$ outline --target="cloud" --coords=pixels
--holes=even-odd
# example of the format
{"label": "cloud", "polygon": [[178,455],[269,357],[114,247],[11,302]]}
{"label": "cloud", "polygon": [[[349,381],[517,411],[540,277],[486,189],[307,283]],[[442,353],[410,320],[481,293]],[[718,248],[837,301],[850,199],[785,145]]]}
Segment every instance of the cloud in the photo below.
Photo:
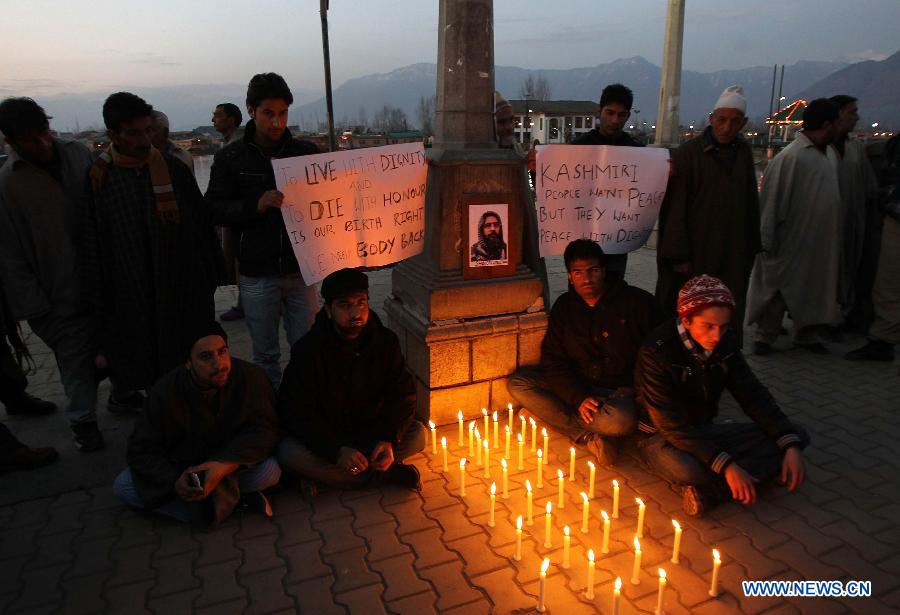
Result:
{"label": "cloud", "polygon": [[183,66],[182,62],[174,61],[171,57],[153,52],[126,52],[125,55],[130,58],[127,61],[132,64],[147,65],[170,66]]}
{"label": "cloud", "polygon": [[890,53],[884,53],[876,51],[872,49],[867,49],[867,50],[850,53],[836,60],[849,63],[856,63],[864,61],[882,61],[889,57]]}
{"label": "cloud", "polygon": [[632,27],[618,23],[605,23],[603,24],[593,24],[566,26],[559,30],[552,33],[544,33],[507,38],[502,41],[504,44],[526,46],[552,45],[557,48],[562,40],[567,44],[575,44],[596,42],[598,37],[624,34],[632,31]]}

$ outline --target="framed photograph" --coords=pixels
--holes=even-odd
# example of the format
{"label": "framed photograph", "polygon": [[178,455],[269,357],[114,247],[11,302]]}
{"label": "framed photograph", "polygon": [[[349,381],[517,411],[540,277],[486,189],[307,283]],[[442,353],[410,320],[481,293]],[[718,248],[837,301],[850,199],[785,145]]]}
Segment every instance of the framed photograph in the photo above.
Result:
{"label": "framed photograph", "polygon": [[518,236],[510,218],[509,195],[464,195],[465,228],[466,232],[463,257],[463,271],[465,279],[481,279],[505,276],[515,273],[516,251],[519,247],[513,245],[512,238]]}

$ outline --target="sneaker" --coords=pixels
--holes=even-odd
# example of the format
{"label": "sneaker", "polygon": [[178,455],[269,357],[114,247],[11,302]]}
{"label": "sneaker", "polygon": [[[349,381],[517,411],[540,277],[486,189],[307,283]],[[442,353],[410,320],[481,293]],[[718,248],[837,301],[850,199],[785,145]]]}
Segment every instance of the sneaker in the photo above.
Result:
{"label": "sneaker", "polygon": [[23,445],[22,447],[0,460],[0,474],[10,471],[34,469],[48,465],[57,461],[59,457],[58,451],[51,447],[43,447],[33,449]]}
{"label": "sneaker", "polygon": [[894,360],[894,349],[892,344],[878,340],[869,340],[866,345],[845,354],[846,359],[854,361],[879,361],[890,362]]}
{"label": "sneaker", "polygon": [[74,438],[76,446],[81,452],[93,452],[102,449],[104,446],[103,436],[94,420],[89,422],[79,423],[73,424],[71,428]]}
{"label": "sneaker", "polygon": [[691,517],[700,517],[705,514],[710,507],[710,503],[709,498],[704,495],[698,488],[692,485],[689,485],[682,488],[682,504],[685,514]]}
{"label": "sneaker", "polygon": [[795,341],[794,345],[796,348],[806,350],[812,353],[821,355],[825,355],[830,354],[828,350],[821,342],[801,343],[796,343]]}
{"label": "sneaker", "polygon": [[614,440],[598,436],[587,441],[585,445],[589,452],[595,456],[600,466],[608,467],[615,465],[618,455],[618,445]]}
{"label": "sneaker", "polygon": [[250,492],[252,493],[242,494],[239,505],[242,511],[249,512],[259,513],[269,518],[273,517],[273,511],[269,499],[261,492]]}
{"label": "sneaker", "polygon": [[244,318],[245,316],[243,309],[239,306],[234,306],[228,310],[220,315],[220,320],[226,322],[234,321],[239,320]]}
{"label": "sneaker", "polygon": [[32,416],[50,414],[57,410],[57,406],[55,403],[43,400],[33,396],[23,391],[19,397],[5,401],[6,411],[8,415],[30,415]]}
{"label": "sneaker", "polygon": [[759,356],[764,356],[769,355],[772,351],[772,345],[765,342],[758,341],[753,343],[753,354]]}
{"label": "sneaker", "polygon": [[420,473],[414,465],[399,463],[393,463],[382,475],[383,482],[396,485],[417,491],[420,491],[422,487]]}
{"label": "sneaker", "polygon": [[145,395],[139,391],[132,391],[123,397],[118,397],[111,393],[107,402],[107,409],[110,413],[117,414],[132,414],[143,410],[147,399]]}

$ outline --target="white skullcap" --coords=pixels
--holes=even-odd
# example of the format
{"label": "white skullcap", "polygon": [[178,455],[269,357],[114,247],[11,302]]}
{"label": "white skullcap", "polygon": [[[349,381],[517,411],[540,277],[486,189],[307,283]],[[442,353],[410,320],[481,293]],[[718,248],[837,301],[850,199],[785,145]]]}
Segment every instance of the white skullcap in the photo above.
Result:
{"label": "white skullcap", "polygon": [[739,85],[733,85],[728,87],[723,91],[715,105],[713,110],[724,108],[737,109],[746,115],[747,101],[744,95],[743,87]]}
{"label": "white skullcap", "polygon": [[166,114],[157,110],[153,110],[153,116],[154,122],[157,126],[164,127],[167,129],[170,127],[168,118]]}

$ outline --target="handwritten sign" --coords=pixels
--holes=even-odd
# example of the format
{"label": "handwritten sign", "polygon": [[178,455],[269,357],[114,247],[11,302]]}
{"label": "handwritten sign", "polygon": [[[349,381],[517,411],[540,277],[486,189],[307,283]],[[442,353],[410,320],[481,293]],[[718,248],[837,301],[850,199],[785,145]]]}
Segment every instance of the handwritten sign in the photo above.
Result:
{"label": "handwritten sign", "polygon": [[305,282],[311,284],[319,281],[330,273],[346,267],[381,266],[397,262],[421,252],[423,248],[425,191],[427,168],[423,146],[420,142],[352,150],[272,160],[277,187],[285,196],[282,212],[284,223]]}
{"label": "handwritten sign", "polygon": [[584,238],[598,242],[606,253],[621,254],[640,248],[649,237],[654,227],[665,192],[669,170],[667,150],[658,148],[576,145],[546,145],[537,147],[536,204],[539,229],[540,256],[561,255],[572,240]]}

